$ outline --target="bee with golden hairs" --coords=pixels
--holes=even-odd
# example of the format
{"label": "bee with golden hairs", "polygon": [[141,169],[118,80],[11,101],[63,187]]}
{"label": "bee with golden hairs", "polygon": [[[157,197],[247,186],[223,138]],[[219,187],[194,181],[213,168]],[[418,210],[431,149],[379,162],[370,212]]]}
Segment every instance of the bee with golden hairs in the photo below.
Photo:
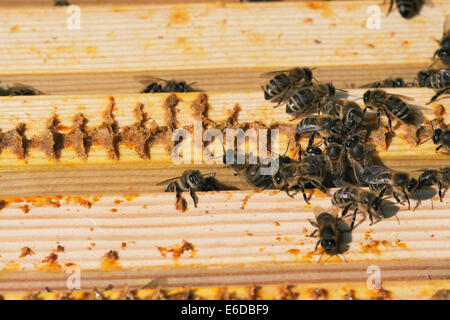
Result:
{"label": "bee with golden hairs", "polygon": [[321,99],[318,106],[318,113],[321,114],[321,113],[341,119],[343,123],[348,130],[351,130],[361,125],[363,121],[363,112],[360,106],[355,102],[335,97],[328,97],[328,96]]}
{"label": "bee with golden hairs", "polygon": [[[437,184],[439,197],[441,202],[443,202],[443,196],[445,192],[450,186],[450,167],[444,167],[438,170],[425,170],[419,177],[419,187],[428,186],[435,184]],[[441,191],[444,190],[444,192]]]}
{"label": "bee with golden hairs", "polygon": [[279,102],[283,101],[286,94],[289,89],[294,86],[312,82],[313,76],[312,69],[305,67],[295,67],[290,69],[270,72],[265,73],[260,76],[263,77],[271,77],[262,87],[264,94],[265,100],[269,100],[274,101],[279,100]]}
{"label": "bee with golden hairs", "polygon": [[14,83],[13,86],[0,87],[0,96],[22,96],[39,95],[43,95],[44,93],[30,86],[24,84],[18,83]]}
{"label": "bee with golden hairs", "polygon": [[410,110],[407,104],[402,100],[408,101],[412,101],[415,99],[408,97],[404,96],[395,94],[391,94],[383,90],[379,89],[373,90],[368,90],[364,93],[363,98],[366,108],[373,109],[377,109],[377,125],[379,128],[381,117],[381,112],[384,112],[388,120],[389,124],[389,128],[392,132],[391,116],[393,116],[399,120],[404,122],[409,119],[410,114]]}
{"label": "bee with golden hairs", "polygon": [[215,173],[211,173],[203,174],[197,170],[185,170],[181,176],[176,177],[159,182],[157,185],[161,185],[169,183],[165,189],[165,192],[177,192],[177,195],[183,192],[189,191],[192,199],[193,199],[195,207],[197,207],[198,199],[197,195],[194,193],[197,191],[214,191],[223,190],[223,189],[215,178]]}
{"label": "bee with golden hairs", "polygon": [[317,132],[323,137],[327,137],[334,134],[338,135],[342,133],[344,126],[343,121],[339,118],[334,116],[324,115],[315,115],[313,116],[305,117],[297,124],[296,129],[296,134],[301,137],[303,136],[307,136],[316,132]]}
{"label": "bee with golden hairs", "polygon": [[402,88],[411,86],[411,84],[404,81],[404,79],[400,77],[394,79],[390,78],[385,79],[380,81],[377,81],[361,86],[361,88]]}
{"label": "bee with golden hairs", "polygon": [[316,251],[319,245],[322,247],[323,251],[318,261],[319,264],[321,260],[324,253],[331,255],[337,255],[342,260],[340,252],[340,246],[342,239],[342,233],[351,231],[351,229],[343,231],[339,229],[339,218],[337,217],[337,213],[330,213],[320,208],[315,208],[315,215],[316,221],[308,220],[312,226],[316,228],[308,237],[318,237],[319,239],[316,244],[314,251]]}
{"label": "bee with golden hairs", "polygon": [[383,189],[378,195],[371,191],[368,191],[356,186],[349,184],[339,189],[333,194],[332,201],[333,205],[343,209],[342,216],[343,218],[349,210],[354,210],[353,216],[350,228],[352,231],[356,219],[356,215],[358,211],[368,214],[372,225],[374,216],[378,221],[385,217],[382,206],[383,196],[386,189]]}
{"label": "bee with golden hairs", "polygon": [[180,93],[185,92],[192,92],[199,91],[192,86],[197,82],[190,83],[189,85],[186,81],[171,80],[167,80],[155,77],[144,76],[142,77],[137,77],[140,83],[141,83],[147,86],[140,93],[165,93],[176,92]]}

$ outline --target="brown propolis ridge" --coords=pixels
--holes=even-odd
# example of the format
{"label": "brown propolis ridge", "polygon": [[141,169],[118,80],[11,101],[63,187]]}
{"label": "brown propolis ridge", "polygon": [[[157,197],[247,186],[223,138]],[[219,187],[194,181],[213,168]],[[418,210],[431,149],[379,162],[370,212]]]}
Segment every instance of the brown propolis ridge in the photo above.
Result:
{"label": "brown propolis ridge", "polygon": [[64,145],[64,138],[62,134],[57,132],[58,130],[59,121],[55,115],[47,121],[45,130],[39,135],[31,137],[30,146],[32,148],[37,148],[43,151],[49,160],[57,160],[60,155],[60,151]]}
{"label": "brown propolis ridge", "polygon": [[19,123],[15,128],[4,133],[0,131],[1,135],[0,134],[1,140],[0,149],[4,149],[3,148],[11,150],[15,154],[16,154],[19,159],[25,159],[27,152],[28,141],[24,135],[26,127],[25,123]]}
{"label": "brown propolis ridge", "polygon": [[88,136],[86,129],[87,118],[81,113],[77,113],[74,117],[72,121],[72,129],[65,136],[64,142],[64,146],[73,148],[77,155],[83,160],[87,160]]}
{"label": "brown propolis ridge", "polygon": [[110,97],[110,102],[107,108],[103,114],[103,122],[97,127],[93,129],[90,133],[92,145],[103,146],[107,151],[109,159],[118,160],[119,158],[119,154],[117,146],[118,138],[118,126],[117,122],[114,118],[113,112],[115,105],[114,97]]}

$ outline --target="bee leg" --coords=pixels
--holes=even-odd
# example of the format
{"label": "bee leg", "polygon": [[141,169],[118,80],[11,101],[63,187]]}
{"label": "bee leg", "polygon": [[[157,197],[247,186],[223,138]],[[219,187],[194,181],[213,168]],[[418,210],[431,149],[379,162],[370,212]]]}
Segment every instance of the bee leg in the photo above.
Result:
{"label": "bee leg", "polygon": [[399,198],[398,194],[395,192],[393,192],[393,195],[396,200],[399,204],[403,205],[403,203]]}
{"label": "bee leg", "polygon": [[178,182],[172,182],[168,184],[164,191],[167,192],[172,192],[176,191],[177,193],[181,192],[181,190],[179,186]]}
{"label": "bee leg", "polygon": [[440,181],[438,181],[438,182],[438,190],[440,201],[441,202],[443,202],[442,185]]}
{"label": "bee leg", "polygon": [[373,225],[373,217],[371,212],[369,212],[369,217],[371,222],[370,225]]}
{"label": "bee leg", "polygon": [[318,240],[316,244],[315,248],[313,252],[316,252],[319,244],[320,242],[320,240]]}
{"label": "bee leg", "polygon": [[313,231],[310,235],[305,235],[308,237],[316,237],[315,234],[316,234],[318,230],[317,229]]}
{"label": "bee leg", "polygon": [[341,217],[344,217],[350,208],[352,204],[351,203],[345,207],[342,213]]}
{"label": "bee leg", "polygon": [[386,110],[384,108],[383,110],[388,120],[388,123],[390,132],[393,132],[392,128],[392,124],[390,116]]}
{"label": "bee leg", "polygon": [[353,230],[355,221],[356,219],[356,217],[358,209],[357,207],[354,212],[350,228],[350,231]]}
{"label": "bee leg", "polygon": [[406,192],[403,192],[404,196],[408,203],[408,210],[410,210],[411,209],[410,202],[409,198]]}
{"label": "bee leg", "polygon": [[310,203],[307,198],[303,184],[302,185],[300,182],[299,187],[302,193],[304,200],[307,204],[311,204]]}
{"label": "bee leg", "polygon": [[190,195],[194,202],[194,206],[197,207],[198,202],[198,198],[196,194],[194,189],[192,188],[190,188]]}
{"label": "bee leg", "polygon": [[444,145],[439,145],[435,150],[435,152],[438,152],[443,146]]}
{"label": "bee leg", "polygon": [[[427,105],[433,102],[440,96],[448,91],[450,91],[450,87],[447,87],[439,91],[432,97],[428,103],[425,104]],[[436,53],[435,54],[436,56]]]}

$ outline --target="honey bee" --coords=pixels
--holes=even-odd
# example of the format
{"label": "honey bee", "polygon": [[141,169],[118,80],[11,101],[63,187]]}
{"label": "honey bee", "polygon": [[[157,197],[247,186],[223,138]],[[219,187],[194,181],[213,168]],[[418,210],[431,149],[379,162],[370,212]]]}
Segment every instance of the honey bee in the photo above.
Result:
{"label": "honey bee", "polygon": [[388,11],[388,15],[392,10],[392,9],[394,2],[395,1],[396,6],[401,16],[406,19],[409,19],[413,17],[418,14],[422,6],[426,0],[394,0],[390,0],[390,5]]}
{"label": "honey bee", "polygon": [[385,217],[384,216],[382,205],[383,197],[385,190],[384,188],[378,196],[374,192],[365,190],[356,186],[348,185],[339,189],[333,194],[332,201],[333,205],[344,209],[342,213],[343,218],[349,210],[354,210],[353,216],[350,228],[352,231],[355,221],[357,212],[361,211],[366,214],[368,214],[372,225],[374,216],[378,221]]}
{"label": "honey bee", "polygon": [[418,86],[422,87],[426,87],[434,89],[440,89],[445,88],[450,86],[450,75],[448,69],[430,69],[426,70],[418,71],[417,78],[417,82]]}
{"label": "honey bee", "polygon": [[[264,168],[268,168],[269,164],[264,164],[259,161],[256,163],[251,163],[252,154],[245,154],[245,160],[241,164],[237,154],[234,150],[228,149],[223,156],[223,162],[235,171],[235,174],[241,177],[255,189],[264,190],[268,188],[272,188],[272,175],[268,174],[263,174],[262,169]],[[281,163],[279,163],[279,167],[283,163],[289,159],[283,157]]]}
{"label": "honey bee", "polygon": [[321,84],[322,83],[306,85],[296,89],[293,94],[289,94],[286,104],[286,113],[293,114],[302,114],[307,113],[312,107],[316,106],[322,97],[329,96],[334,96],[336,92],[335,87],[331,83]]}
{"label": "honey bee", "polygon": [[198,91],[192,87],[196,82],[188,84],[187,82],[183,81],[171,80],[167,80],[159,78],[153,77],[139,77],[139,82],[147,86],[140,92],[143,93],[161,93],[180,92],[178,93],[185,92],[193,92]]}
{"label": "honey bee", "polygon": [[182,175],[177,177],[165,180],[158,183],[157,185],[163,185],[169,183],[164,191],[167,192],[174,192],[174,191],[178,194],[189,191],[190,195],[194,202],[195,207],[197,207],[198,199],[197,195],[194,193],[197,191],[214,191],[223,190],[215,178],[215,173],[211,173],[203,174],[197,170],[185,170]]}
{"label": "honey bee", "polygon": [[402,88],[411,86],[411,84],[405,82],[403,78],[399,77],[394,79],[390,78],[379,81],[378,81],[361,86],[361,88]]}
{"label": "honey bee", "polygon": [[290,87],[303,83],[309,83],[312,81],[313,77],[312,69],[304,67],[296,67],[291,69],[269,72],[262,74],[261,77],[273,77],[265,83],[262,88],[264,95],[265,100],[269,100],[273,101],[279,98],[280,102],[284,99],[284,96]]}
{"label": "honey bee", "polygon": [[317,228],[307,237],[317,237],[317,231],[319,239],[316,244],[314,251],[315,252],[320,244],[323,249],[323,252],[320,257],[318,262],[319,264],[324,253],[328,253],[326,254],[332,255],[336,254],[342,260],[340,256],[340,250],[341,234],[342,232],[339,228],[338,224],[339,220],[336,215],[331,214],[327,212],[316,212],[316,221],[308,220],[313,227]]}
{"label": "honey bee", "polygon": [[403,100],[411,101],[415,99],[408,97],[400,95],[387,93],[386,91],[379,89],[374,90],[368,90],[364,93],[363,98],[366,108],[373,109],[374,107],[377,111],[377,126],[380,126],[381,115],[381,111],[383,111],[388,119],[390,129],[392,132],[391,115],[401,121],[407,121],[410,115],[410,110],[407,104]]}
{"label": "honey bee", "polygon": [[319,114],[322,113],[342,119],[343,124],[350,129],[358,126],[362,124],[363,120],[363,112],[360,106],[356,103],[352,101],[341,99],[334,97],[323,97],[319,103],[318,112]]}
{"label": "honey bee", "polygon": [[[298,162],[293,161],[289,162],[280,163],[279,170],[272,176],[272,180],[274,188],[287,191],[286,192],[291,198],[300,190],[306,203],[309,203],[305,193],[305,185],[309,183],[323,192],[327,193],[326,189],[322,184],[325,178],[325,162],[320,148],[313,146],[314,136],[313,134],[309,141],[306,153],[300,158]],[[289,192],[294,190],[293,195]]]}
{"label": "honey bee", "polygon": [[66,0],[56,0],[58,1],[54,1],[54,6],[68,6],[71,4]]}
{"label": "honey bee", "polygon": [[446,150],[450,150],[450,129],[446,128],[447,127],[441,128],[437,128],[435,129],[433,125],[433,120],[431,123],[431,128],[432,126],[433,133],[432,137],[421,142],[421,144],[425,143],[430,140],[432,140],[434,144],[438,145],[438,146],[435,150],[437,153],[440,149],[445,148]]}
{"label": "honey bee", "polygon": [[448,31],[443,37],[439,43],[441,47],[437,50],[436,50],[433,56],[433,60],[437,55],[444,65],[449,66],[450,64],[450,31]]}
{"label": "honey bee", "polygon": [[327,137],[331,134],[341,134],[343,130],[343,123],[341,119],[333,116],[323,115],[317,115],[309,117],[304,118],[297,124],[296,131],[296,135],[302,136],[317,132],[323,137]]}
{"label": "honey bee", "polygon": [[18,83],[14,83],[13,86],[1,87],[0,88],[0,96],[20,96],[39,95],[43,95],[44,93],[30,86],[24,84]]}
{"label": "honey bee", "polygon": [[[425,170],[419,177],[419,187],[428,186],[433,184],[437,184],[440,201],[443,202],[443,195],[450,186],[450,167],[445,167],[438,170]],[[444,190],[444,192],[441,191]]]}
{"label": "honey bee", "polygon": [[[400,200],[399,195],[403,194],[408,203],[408,207],[410,210],[410,202],[408,194],[415,193],[416,197],[419,184],[418,180],[412,177],[408,173],[391,170],[383,166],[375,165],[374,166],[370,166],[363,172],[362,177],[363,181],[367,183],[372,191],[377,192],[390,190],[398,203],[403,204]],[[418,197],[418,204],[420,203],[420,199]]]}

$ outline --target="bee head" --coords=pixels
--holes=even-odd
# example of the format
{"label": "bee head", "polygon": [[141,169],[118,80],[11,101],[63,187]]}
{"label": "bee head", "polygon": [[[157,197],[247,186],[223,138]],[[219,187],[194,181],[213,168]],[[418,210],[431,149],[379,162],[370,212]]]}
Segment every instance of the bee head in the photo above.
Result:
{"label": "bee head", "polygon": [[335,119],[331,125],[330,126],[330,130],[332,133],[339,134],[342,132],[343,128],[343,124],[341,119]]}
{"label": "bee head", "polygon": [[307,153],[311,155],[318,155],[322,154],[322,150],[318,147],[312,146],[308,146],[306,150],[306,154]]}
{"label": "bee head", "polygon": [[336,243],[334,240],[328,239],[322,239],[321,241],[321,245],[324,250],[328,255],[336,250]]}
{"label": "bee head", "polygon": [[349,111],[346,117],[346,124],[350,127],[354,127],[359,125],[362,123],[363,119],[362,113],[359,111],[354,109],[350,111]]}
{"label": "bee head", "polygon": [[355,146],[360,140],[358,136],[356,135],[353,136],[349,138],[345,141],[345,146],[349,148]]}
{"label": "bee head", "polygon": [[448,60],[450,57],[450,49],[441,48],[436,51],[435,54],[436,55],[442,60]]}
{"label": "bee head", "polygon": [[432,139],[435,144],[438,144],[440,139],[440,137],[442,133],[442,129],[435,129],[433,135]]}
{"label": "bee head", "polygon": [[369,105],[368,104],[370,100],[371,91],[369,90],[368,90],[364,93],[363,98],[363,100],[365,104],[365,105]]}
{"label": "bee head", "polygon": [[203,181],[203,177],[200,171],[196,170],[194,170],[189,174],[187,178],[188,182],[190,188],[195,189],[196,189],[201,186]]}
{"label": "bee head", "polygon": [[284,182],[283,184],[283,179],[279,172],[278,172],[273,176],[272,180],[273,180],[274,187],[278,189],[282,189]]}

